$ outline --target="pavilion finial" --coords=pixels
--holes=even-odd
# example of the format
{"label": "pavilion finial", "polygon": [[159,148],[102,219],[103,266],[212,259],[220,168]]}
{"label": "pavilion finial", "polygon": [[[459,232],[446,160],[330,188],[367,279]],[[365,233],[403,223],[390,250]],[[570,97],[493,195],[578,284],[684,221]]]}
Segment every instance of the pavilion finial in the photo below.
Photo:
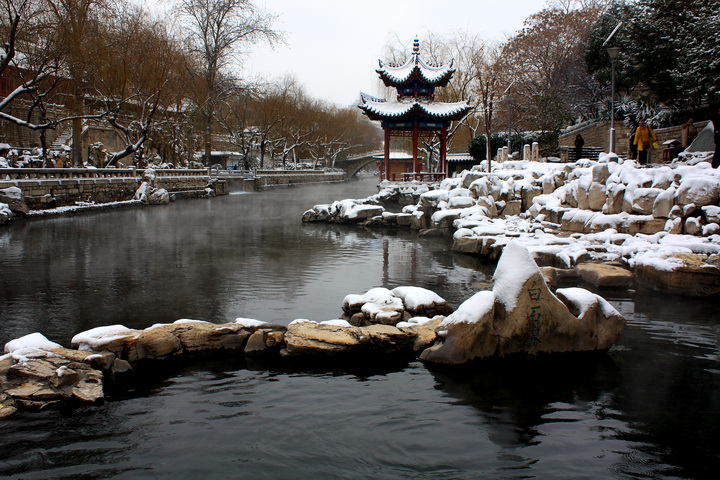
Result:
{"label": "pavilion finial", "polygon": [[420,49],[420,42],[418,37],[415,37],[413,44],[413,54],[415,55],[419,55]]}

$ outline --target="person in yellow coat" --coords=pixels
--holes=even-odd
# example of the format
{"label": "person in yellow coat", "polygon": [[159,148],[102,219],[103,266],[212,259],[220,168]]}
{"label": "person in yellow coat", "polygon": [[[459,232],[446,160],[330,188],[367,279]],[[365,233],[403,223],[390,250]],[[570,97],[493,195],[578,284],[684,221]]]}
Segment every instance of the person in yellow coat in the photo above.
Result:
{"label": "person in yellow coat", "polygon": [[642,165],[646,165],[648,160],[648,152],[652,149],[658,148],[657,138],[653,129],[648,125],[646,123],[644,119],[639,119],[639,125],[635,132],[634,144],[637,145],[638,157],[639,163]]}

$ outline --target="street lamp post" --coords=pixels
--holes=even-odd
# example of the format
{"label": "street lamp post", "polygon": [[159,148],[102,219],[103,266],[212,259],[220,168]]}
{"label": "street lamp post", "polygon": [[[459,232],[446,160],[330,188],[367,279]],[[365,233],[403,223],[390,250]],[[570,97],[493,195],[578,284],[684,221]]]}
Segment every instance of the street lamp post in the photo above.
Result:
{"label": "street lamp post", "polygon": [[618,55],[620,51],[620,47],[609,47],[607,51],[610,58],[611,66],[611,101],[610,124],[609,153],[615,153],[615,149],[616,145],[615,140],[616,140],[614,124],[615,110],[615,66]]}

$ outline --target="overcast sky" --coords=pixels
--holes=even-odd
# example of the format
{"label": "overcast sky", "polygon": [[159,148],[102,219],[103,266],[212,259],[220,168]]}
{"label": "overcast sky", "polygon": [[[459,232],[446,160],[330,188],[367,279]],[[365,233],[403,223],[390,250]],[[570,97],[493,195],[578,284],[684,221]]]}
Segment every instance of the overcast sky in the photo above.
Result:
{"label": "overcast sky", "polygon": [[[278,16],[276,29],[285,32],[286,44],[273,48],[258,45],[244,61],[244,75],[265,80],[277,79],[287,74],[293,74],[312,97],[323,99],[341,106],[351,105],[357,98],[360,91],[378,96],[375,70],[387,44],[411,46],[416,35],[421,39],[430,32],[436,35],[448,36],[454,32],[466,32],[472,35],[478,34],[485,40],[502,41],[521,28],[525,18],[545,8],[546,0],[256,0],[257,5]],[[158,3],[168,8],[173,0],[135,0],[152,5]]]}

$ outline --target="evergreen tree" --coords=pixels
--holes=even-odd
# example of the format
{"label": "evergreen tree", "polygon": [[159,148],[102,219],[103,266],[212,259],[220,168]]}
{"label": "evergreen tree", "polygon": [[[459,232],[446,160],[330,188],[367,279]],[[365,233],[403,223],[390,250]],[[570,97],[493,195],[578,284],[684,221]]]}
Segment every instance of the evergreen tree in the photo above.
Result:
{"label": "evergreen tree", "polygon": [[[618,2],[595,24],[586,48],[586,59],[589,69],[601,83],[608,85],[610,77],[610,62],[605,48],[612,45],[620,47],[621,51],[617,64],[617,86],[635,97],[649,103],[662,103],[677,108],[699,105],[705,95],[717,94],[720,75],[720,0],[640,0],[636,2]],[[620,21],[622,26],[608,45],[603,46],[603,42]]]}

